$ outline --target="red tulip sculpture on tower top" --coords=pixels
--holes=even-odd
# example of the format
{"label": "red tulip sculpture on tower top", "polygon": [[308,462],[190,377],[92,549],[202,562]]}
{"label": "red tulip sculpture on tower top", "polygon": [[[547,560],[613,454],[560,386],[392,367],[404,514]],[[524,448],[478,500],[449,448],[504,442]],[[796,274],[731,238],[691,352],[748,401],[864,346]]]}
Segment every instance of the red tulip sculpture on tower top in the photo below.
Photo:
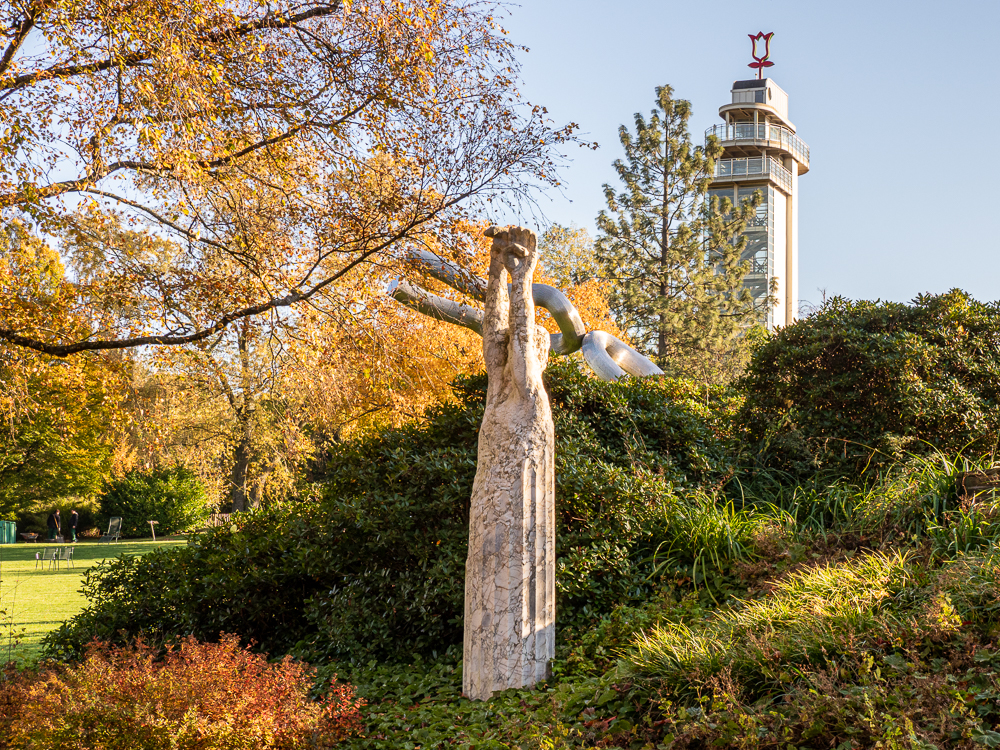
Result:
{"label": "red tulip sculpture on tower top", "polygon": [[[774,32],[765,33],[759,31],[756,35],[752,34],[747,34],[752,42],[752,56],[755,62],[749,64],[747,66],[757,70],[757,78],[762,79],[763,68],[770,67],[775,63],[769,61],[769,45]],[[762,55],[758,55],[758,42],[762,40],[764,43],[764,51]]]}

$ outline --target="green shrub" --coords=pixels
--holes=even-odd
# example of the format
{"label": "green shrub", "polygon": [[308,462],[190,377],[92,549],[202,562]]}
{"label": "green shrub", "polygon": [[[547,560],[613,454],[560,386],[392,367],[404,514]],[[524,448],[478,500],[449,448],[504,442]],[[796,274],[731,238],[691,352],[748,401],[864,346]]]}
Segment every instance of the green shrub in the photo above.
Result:
{"label": "green shrub", "polygon": [[36,533],[45,536],[47,532],[47,519],[54,509],[36,512],[27,511],[20,513],[16,518],[16,528],[18,533]]}
{"label": "green shrub", "polygon": [[912,305],[831,299],[818,313],[782,329],[756,352],[741,385],[746,397],[738,418],[761,463],[794,472],[799,477],[825,469],[853,479],[865,470],[935,449],[954,456],[968,449],[980,454],[995,451],[1000,433],[1000,303],[980,303],[958,290],[941,295],[921,295]]}
{"label": "green shrub", "polygon": [[[433,654],[461,640],[469,506],[486,382],[483,376],[461,380],[455,387],[460,403],[431,409],[421,423],[333,447],[319,500],[242,514],[235,524],[207,535],[198,547],[156,552],[138,559],[109,561],[87,575],[84,586],[91,607],[48,639],[53,653],[77,654],[90,638],[112,639],[143,634],[152,638],[191,633],[205,639],[233,631],[274,654],[294,649],[314,660],[397,659],[413,653]],[[701,418],[669,400],[670,382],[634,379],[617,384],[589,379],[570,363],[550,366],[546,376],[556,427],[557,543],[557,609],[560,626],[584,627],[620,604],[641,601],[655,588],[649,577],[657,549],[671,537],[679,488],[693,482],[717,483],[730,471],[718,439]]]}
{"label": "green shrub", "polygon": [[226,636],[217,644],[203,644],[187,638],[164,655],[141,643],[126,649],[110,649],[97,643],[89,645],[85,659],[75,666],[48,666],[37,672],[9,673],[0,678],[0,721],[5,747],[74,750],[94,747],[146,750],[248,750],[252,748],[292,750],[303,746],[332,748],[360,728],[359,702],[348,685],[332,683],[323,702],[310,701],[313,670],[288,658],[272,664],[263,656],[240,648],[237,637]]}
{"label": "green shrub", "polygon": [[145,473],[135,470],[120,478],[112,480],[105,488],[99,499],[100,513],[105,524],[110,517],[118,516],[122,518],[121,535],[127,538],[144,537],[150,533],[149,519],[158,521],[157,531],[164,535],[196,525],[209,516],[204,488],[194,473],[182,467],[174,467]]}

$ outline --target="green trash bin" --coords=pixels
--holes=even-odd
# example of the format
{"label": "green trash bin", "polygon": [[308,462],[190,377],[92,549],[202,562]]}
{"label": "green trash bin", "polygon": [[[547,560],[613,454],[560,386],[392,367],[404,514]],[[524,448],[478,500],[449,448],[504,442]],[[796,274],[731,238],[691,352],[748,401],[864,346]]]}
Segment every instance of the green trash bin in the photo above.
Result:
{"label": "green trash bin", "polygon": [[16,527],[14,521],[0,521],[0,544],[14,544],[16,541]]}

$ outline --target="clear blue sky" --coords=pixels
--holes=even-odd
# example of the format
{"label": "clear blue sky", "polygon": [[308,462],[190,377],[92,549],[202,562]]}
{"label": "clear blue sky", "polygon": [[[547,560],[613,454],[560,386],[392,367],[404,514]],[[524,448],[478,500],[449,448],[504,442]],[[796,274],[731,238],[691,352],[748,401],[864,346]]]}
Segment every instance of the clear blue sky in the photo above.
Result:
{"label": "clear blue sky", "polygon": [[826,2],[776,0],[693,2],[654,1],[528,0],[502,21],[512,40],[531,49],[522,56],[522,92],[530,102],[546,106],[557,125],[574,120],[599,150],[570,150],[562,195],[552,191],[540,204],[548,221],[585,226],[594,234],[594,218],[604,205],[602,183],[617,181],[611,163],[621,155],[616,129],[631,122],[634,112],[651,110],[655,86],[667,83],[693,104],[692,135],[700,144],[705,128],[719,121],[717,108],[728,101],[732,81],[752,78],[749,33],[773,31],[769,76],[789,94],[789,117],[811,150],[811,170],[800,179],[800,296],[818,303],[821,289],[852,298],[908,301],[920,292],[942,292],[957,286],[986,301],[1000,297],[1000,2],[959,0],[944,2],[881,0]]}

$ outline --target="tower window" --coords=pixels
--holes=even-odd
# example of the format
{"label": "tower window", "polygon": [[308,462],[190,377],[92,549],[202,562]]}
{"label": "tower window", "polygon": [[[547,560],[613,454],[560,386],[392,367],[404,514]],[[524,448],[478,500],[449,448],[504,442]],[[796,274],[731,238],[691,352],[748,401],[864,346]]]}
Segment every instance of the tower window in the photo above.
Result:
{"label": "tower window", "polygon": [[765,88],[757,90],[745,90],[733,92],[733,103],[766,103],[768,93]]}

